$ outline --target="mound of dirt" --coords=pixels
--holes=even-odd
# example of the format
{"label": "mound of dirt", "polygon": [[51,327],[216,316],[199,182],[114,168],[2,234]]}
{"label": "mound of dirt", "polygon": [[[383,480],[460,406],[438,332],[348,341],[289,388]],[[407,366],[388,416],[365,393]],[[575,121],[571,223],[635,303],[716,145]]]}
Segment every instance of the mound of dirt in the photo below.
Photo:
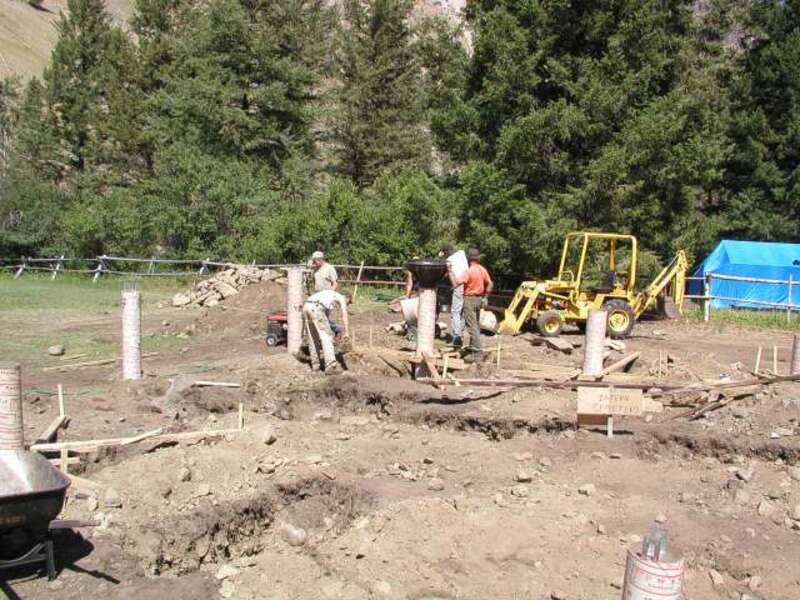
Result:
{"label": "mound of dirt", "polygon": [[173,296],[172,303],[173,307],[190,306],[203,306],[212,307],[217,305],[224,300],[236,295],[244,288],[253,284],[266,281],[282,281],[283,277],[280,272],[269,269],[262,269],[252,266],[232,265],[213,276],[198,282],[189,293],[178,293]]}
{"label": "mound of dirt", "polygon": [[227,299],[225,303],[212,307],[205,307],[195,322],[197,333],[212,333],[216,335],[228,333],[250,334],[263,333],[266,327],[266,318],[270,313],[286,309],[286,290],[284,286],[272,281],[268,281],[257,284],[250,285],[242,289],[238,294]]}

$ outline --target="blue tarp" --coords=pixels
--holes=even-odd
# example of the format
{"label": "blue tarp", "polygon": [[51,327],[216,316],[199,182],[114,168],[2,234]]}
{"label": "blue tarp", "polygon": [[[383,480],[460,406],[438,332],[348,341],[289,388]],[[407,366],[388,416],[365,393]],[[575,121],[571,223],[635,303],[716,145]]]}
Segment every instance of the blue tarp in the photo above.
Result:
{"label": "blue tarp", "polygon": [[[800,244],[723,240],[693,273],[692,277],[704,277],[709,274],[787,281],[791,278],[793,282],[790,299],[788,283],[780,284],[745,282],[715,279],[712,277],[711,296],[725,296],[726,300],[716,299],[711,303],[713,308],[743,307],[768,309],[771,307],[760,304],[753,304],[753,301],[781,304],[800,304],[800,261]],[[703,281],[690,281],[689,289],[691,294],[703,295]]]}

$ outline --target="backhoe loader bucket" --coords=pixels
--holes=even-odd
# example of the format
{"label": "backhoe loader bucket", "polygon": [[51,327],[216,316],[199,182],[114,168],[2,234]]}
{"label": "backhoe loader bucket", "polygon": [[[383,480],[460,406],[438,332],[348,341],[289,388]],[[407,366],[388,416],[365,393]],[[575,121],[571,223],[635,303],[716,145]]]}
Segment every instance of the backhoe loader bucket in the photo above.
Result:
{"label": "backhoe loader bucket", "polygon": [[536,282],[523,282],[517,290],[510,304],[506,309],[504,318],[498,327],[498,332],[515,334],[519,333],[526,322],[535,310],[535,303],[540,293],[543,289],[544,285]]}

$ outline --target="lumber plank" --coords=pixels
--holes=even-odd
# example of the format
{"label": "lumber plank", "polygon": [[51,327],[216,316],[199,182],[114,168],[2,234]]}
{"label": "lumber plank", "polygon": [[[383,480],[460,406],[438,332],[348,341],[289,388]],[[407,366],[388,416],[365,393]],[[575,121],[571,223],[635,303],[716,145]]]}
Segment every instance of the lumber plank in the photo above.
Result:
{"label": "lumber plank", "polygon": [[198,380],[193,383],[194,386],[201,387],[213,387],[236,388],[240,388],[242,384],[233,382],[219,382],[202,380]]}
{"label": "lumber plank", "polygon": [[41,443],[50,442],[56,435],[58,430],[68,424],[70,418],[65,415],[57,415],[47,427],[39,436],[36,443]]}
{"label": "lumber plank", "polygon": [[170,433],[156,435],[151,432],[137,436],[126,438],[117,438],[41,444],[35,444],[30,447],[30,451],[47,452],[57,452],[63,449],[78,453],[91,453],[102,447],[128,445],[143,441],[167,443],[174,441],[200,441],[207,438],[218,437],[241,432],[237,429],[222,429],[220,430],[206,430],[186,432]]}
{"label": "lumber plank", "polygon": [[[52,366],[43,368],[42,371],[57,371],[96,366],[102,366],[122,361],[121,357],[116,357],[114,358],[100,359],[98,360]],[[141,355],[141,358],[149,358],[158,355],[158,352],[153,352],[151,353],[145,353]]]}
{"label": "lumber plank", "polygon": [[425,365],[428,369],[431,374],[436,381],[441,381],[442,379],[436,367],[430,357],[426,355],[423,355],[422,358]]}
{"label": "lumber plank", "polygon": [[621,358],[607,367],[602,371],[604,376],[617,371],[626,370],[641,356],[641,352],[635,352]]}

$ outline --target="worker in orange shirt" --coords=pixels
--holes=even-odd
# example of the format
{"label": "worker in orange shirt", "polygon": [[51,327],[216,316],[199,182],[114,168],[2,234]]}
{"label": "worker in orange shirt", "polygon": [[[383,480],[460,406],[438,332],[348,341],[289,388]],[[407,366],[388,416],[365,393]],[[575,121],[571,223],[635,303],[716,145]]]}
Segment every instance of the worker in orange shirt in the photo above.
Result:
{"label": "worker in orange shirt", "polygon": [[456,287],[463,284],[464,288],[464,297],[463,314],[469,338],[470,355],[465,358],[465,362],[479,362],[483,360],[483,356],[480,329],[480,310],[487,305],[488,297],[493,288],[493,282],[487,270],[480,263],[480,251],[475,248],[470,248],[467,253],[469,268],[461,275],[457,277],[449,270],[449,274],[452,285]]}

